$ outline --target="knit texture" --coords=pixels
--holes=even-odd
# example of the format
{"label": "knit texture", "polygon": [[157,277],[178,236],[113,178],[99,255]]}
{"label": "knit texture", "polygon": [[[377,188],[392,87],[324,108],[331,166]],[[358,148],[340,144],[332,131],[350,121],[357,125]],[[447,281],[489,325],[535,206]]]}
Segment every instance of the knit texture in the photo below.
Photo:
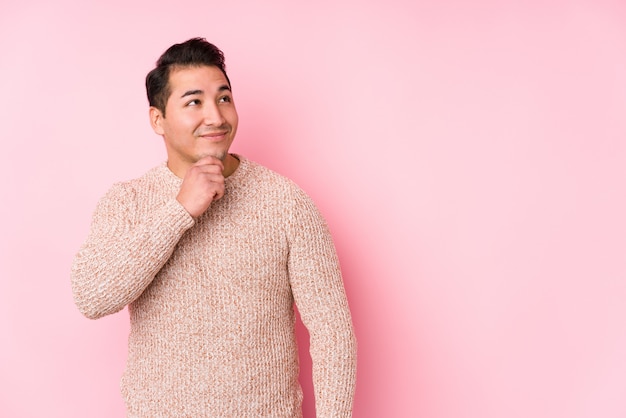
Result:
{"label": "knit texture", "polygon": [[131,325],[127,366],[122,378],[121,386],[129,417],[153,418],[166,417],[301,417],[302,392],[298,380],[299,367],[295,333],[294,301],[310,336],[317,417],[350,417],[355,386],[356,342],[335,249],[327,225],[308,196],[291,181],[241,156],[237,156],[241,162],[236,171],[227,178],[224,198],[214,202],[202,216],[194,220],[175,198],[182,182],[163,163],[138,179],[114,185],[98,204],[88,238],[76,256],[72,268],[72,286],[75,302],[85,316],[95,319],[121,310],[128,305]]}

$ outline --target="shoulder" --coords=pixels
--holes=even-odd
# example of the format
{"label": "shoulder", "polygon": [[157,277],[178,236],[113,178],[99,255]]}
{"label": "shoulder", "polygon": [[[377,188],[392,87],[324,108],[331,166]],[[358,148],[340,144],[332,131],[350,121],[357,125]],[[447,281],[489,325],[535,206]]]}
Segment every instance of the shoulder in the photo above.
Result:
{"label": "shoulder", "polygon": [[149,170],[141,176],[136,178],[113,183],[101,200],[99,204],[116,203],[126,206],[131,204],[141,195],[165,188],[168,179],[164,172],[166,169],[165,162]]}
{"label": "shoulder", "polygon": [[131,188],[136,190],[147,189],[165,189],[179,186],[182,180],[176,177],[167,167],[166,162],[163,162],[158,165],[150,169],[141,176],[137,178],[118,183],[124,187]]}
{"label": "shoulder", "polygon": [[309,218],[316,219],[316,222],[323,222],[322,216],[318,208],[311,197],[297,184],[293,180],[270,169],[258,163],[245,159],[241,159],[247,175],[247,186],[251,188],[255,188],[260,191],[262,195],[271,200],[270,205],[278,207],[288,219]]}
{"label": "shoulder", "polygon": [[284,186],[291,187],[295,184],[290,179],[259,163],[248,159],[242,156],[238,156],[241,162],[240,168],[248,179],[260,180],[264,183],[274,186]]}
{"label": "shoulder", "polygon": [[250,188],[262,190],[264,192],[272,194],[294,195],[304,194],[304,191],[291,179],[261,164],[238,155],[241,161],[241,166],[245,179],[245,185]]}
{"label": "shoulder", "polygon": [[240,167],[242,171],[238,180],[238,192],[249,197],[253,196],[263,202],[263,206],[279,211],[285,216],[290,217],[299,212],[303,211],[307,212],[310,211],[317,212],[317,208],[310,196],[295,182],[291,179],[263,165],[245,158],[241,157],[241,163]]}

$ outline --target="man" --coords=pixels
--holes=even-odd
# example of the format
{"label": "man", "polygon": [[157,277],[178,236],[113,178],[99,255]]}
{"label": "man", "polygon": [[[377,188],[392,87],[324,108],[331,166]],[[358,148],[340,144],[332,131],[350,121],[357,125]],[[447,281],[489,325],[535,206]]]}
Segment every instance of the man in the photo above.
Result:
{"label": "man", "polygon": [[96,319],[128,307],[131,324],[128,359],[121,386],[129,417],[301,417],[302,392],[298,382],[298,355],[294,330],[294,301],[309,332],[317,413],[318,417],[351,417],[355,381],[356,342],[334,247],[326,224],[310,199],[292,182],[242,156],[228,153],[237,129],[238,118],[222,52],[204,39],[197,38],[169,47],[146,78],[150,120],[153,130],[164,138],[168,160],[136,180],[115,184],[98,204],[88,238],[76,256],[72,268],[72,286],[76,304],[85,316]]}

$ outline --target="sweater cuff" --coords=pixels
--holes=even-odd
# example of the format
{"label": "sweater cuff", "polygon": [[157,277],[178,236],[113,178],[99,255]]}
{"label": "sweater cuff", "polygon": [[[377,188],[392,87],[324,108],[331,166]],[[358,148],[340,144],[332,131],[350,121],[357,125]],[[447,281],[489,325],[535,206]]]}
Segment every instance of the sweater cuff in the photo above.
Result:
{"label": "sweater cuff", "polygon": [[182,205],[176,199],[172,199],[171,201],[167,203],[163,209],[164,213],[163,219],[167,219],[170,226],[174,231],[185,231],[190,228],[195,224],[195,220],[193,218]]}

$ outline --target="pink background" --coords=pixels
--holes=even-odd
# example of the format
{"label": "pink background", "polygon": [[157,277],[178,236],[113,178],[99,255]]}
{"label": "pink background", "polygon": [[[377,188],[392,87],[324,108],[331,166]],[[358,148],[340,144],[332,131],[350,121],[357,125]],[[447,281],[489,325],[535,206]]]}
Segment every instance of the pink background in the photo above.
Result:
{"label": "pink background", "polygon": [[[408,417],[458,418],[569,417],[626,417],[626,7],[623,1],[586,0],[570,1],[321,1],[304,3],[288,1],[113,1],[107,2],[2,0],[0,7],[0,124],[2,131],[0,187],[0,417],[112,418],[124,416],[118,387],[126,356],[127,314],[121,313],[95,322],[82,318],[73,304],[69,281],[71,259],[86,235],[95,203],[114,181],[136,177],[165,158],[162,140],[149,129],[143,79],[167,45],[203,35],[225,51],[241,122],[233,149],[295,180],[313,197],[327,218],[336,241],[360,346],[355,418]],[[314,416],[305,336],[301,337],[306,417]]]}

